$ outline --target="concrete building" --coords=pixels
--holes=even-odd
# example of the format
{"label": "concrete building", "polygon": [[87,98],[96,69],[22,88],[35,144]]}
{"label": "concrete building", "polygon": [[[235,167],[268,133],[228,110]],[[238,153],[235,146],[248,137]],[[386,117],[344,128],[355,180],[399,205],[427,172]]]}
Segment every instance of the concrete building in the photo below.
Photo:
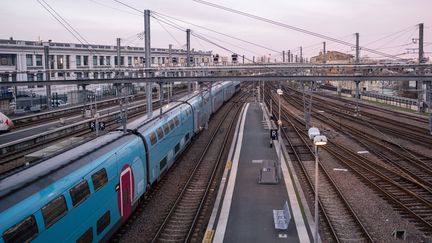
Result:
{"label": "concrete building", "polygon": [[[354,64],[355,60],[353,55],[343,53],[336,51],[327,51],[325,58],[321,51],[318,56],[311,57],[310,60],[312,64],[323,64],[325,59],[325,64]],[[360,89],[363,91],[381,91],[384,89],[394,88],[393,87],[391,82],[371,81],[360,82]],[[327,81],[326,83],[330,84],[333,86],[345,89],[350,89],[354,91],[355,89],[355,83],[351,81]],[[330,74],[337,75],[338,73],[337,69],[330,70]]]}
{"label": "concrete building", "polygon": [[[354,63],[354,56],[349,54],[342,53],[337,51],[327,51],[326,54],[325,58],[326,62],[325,63],[332,64],[350,64]],[[319,52],[319,55],[310,58],[310,63],[315,64],[320,64],[324,63],[324,58],[323,52]]]}
{"label": "concrete building", "polygon": [[[16,40],[10,39],[0,39],[0,82],[20,81],[46,80],[48,74],[51,80],[68,79],[92,78],[96,79],[101,78],[112,78],[115,74],[114,68],[118,66],[117,53],[117,46],[105,45],[87,45],[71,43],[45,42],[35,41]],[[158,48],[152,48],[151,65],[155,67],[160,66],[186,66],[186,50],[178,49]],[[145,60],[143,47],[121,46],[120,67],[126,69],[136,69],[144,67]],[[212,55],[211,51],[198,51],[192,50],[191,55],[193,59],[193,65],[208,65],[212,60]],[[32,89],[32,91],[39,93],[43,86],[22,88],[21,86],[20,90]],[[136,77],[137,73],[129,73],[126,71],[120,74],[129,77]],[[53,85],[52,91],[56,92],[56,87]],[[49,67],[46,67],[46,59],[48,58],[48,62]]]}

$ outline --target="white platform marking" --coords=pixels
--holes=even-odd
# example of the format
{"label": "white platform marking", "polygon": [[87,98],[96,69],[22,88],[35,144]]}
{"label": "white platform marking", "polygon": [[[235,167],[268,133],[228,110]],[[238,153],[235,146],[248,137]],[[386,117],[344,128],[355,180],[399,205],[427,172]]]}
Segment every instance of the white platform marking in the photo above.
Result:
{"label": "white platform marking", "polygon": [[262,163],[264,161],[262,160],[252,160],[252,163]]}
{"label": "white platform marking", "polygon": [[249,107],[249,103],[248,103],[243,114],[239,133],[235,151],[231,170],[225,195],[223,202],[222,208],[220,213],[219,220],[213,242],[215,243],[219,243],[223,242],[224,237],[229,216],[230,207],[232,202],[233,193],[236,179],[240,154],[243,138],[244,128],[246,117],[247,111]]}
{"label": "white platform marking", "polygon": [[333,168],[334,171],[342,171],[346,172],[349,170],[342,168]]}
{"label": "white platform marking", "polygon": [[[299,203],[299,199],[297,197],[293,184],[291,176],[288,170],[287,163],[284,156],[282,156],[282,163],[281,163],[283,178],[284,176],[285,185],[288,195],[293,216],[297,230],[299,241],[303,243],[310,242],[309,236],[307,230],[303,217]],[[275,139],[273,148],[274,147],[278,155],[283,153],[279,153],[279,141]],[[263,112],[265,112],[264,107],[263,108]],[[268,117],[266,114],[266,120]]]}
{"label": "white platform marking", "polygon": [[[231,165],[229,168],[225,167],[223,175],[218,192],[217,196],[207,228],[204,238],[203,243],[212,242],[214,234],[215,224],[216,219],[222,202],[223,192],[225,189],[227,182],[227,177],[228,173],[231,169]],[[238,134],[241,122],[241,119],[238,119],[235,130],[233,142],[231,144],[228,157],[227,156],[227,161],[232,164],[232,160],[233,154],[235,150],[236,141],[238,140]],[[245,110],[245,104],[242,108],[240,117],[241,117]]]}
{"label": "white platform marking", "polygon": [[368,151],[359,151],[356,153],[361,154],[367,154],[370,152]]}

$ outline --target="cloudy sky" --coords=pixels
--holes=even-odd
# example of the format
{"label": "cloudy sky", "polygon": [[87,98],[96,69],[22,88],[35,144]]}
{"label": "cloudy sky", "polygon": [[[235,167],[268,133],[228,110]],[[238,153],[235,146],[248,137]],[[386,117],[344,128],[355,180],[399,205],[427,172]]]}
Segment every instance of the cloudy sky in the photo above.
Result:
{"label": "cloudy sky", "polygon": [[[360,32],[360,45],[392,54],[402,54],[403,57],[414,56],[416,45],[412,38],[418,38],[418,23],[425,23],[425,51],[427,56],[432,56],[432,18],[430,17],[432,6],[432,0],[280,0],[207,0],[214,3],[307,30],[339,39],[351,43],[355,42],[354,32]],[[155,15],[159,20],[151,18],[152,47],[167,47],[170,43],[176,48],[184,48],[186,40],[184,32],[177,29],[190,28],[193,32],[201,35],[228,49],[248,57],[265,55],[280,59],[280,53],[271,50],[292,50],[295,54],[299,54],[299,47],[303,45],[303,52],[306,57],[316,55],[321,49],[322,39],[211,7],[189,0],[120,0],[123,2],[140,10],[148,9],[157,13],[176,18],[267,47],[267,49],[245,43],[190,25],[170,19],[178,25],[176,29],[163,22],[162,15]],[[99,44],[115,44],[115,38],[120,37],[125,45],[142,46],[144,41],[136,35],[143,31],[143,16],[138,12],[112,0],[44,0],[89,42]],[[45,10],[37,0],[20,0],[8,1],[2,0],[0,4],[0,39],[10,38],[29,40],[52,40],[56,42],[80,42],[71,34]],[[209,50],[226,55],[227,51],[196,37],[192,37],[192,48]],[[347,53],[354,53],[351,47],[327,41],[327,50],[336,50]],[[361,54],[375,57],[376,55],[363,52]]]}

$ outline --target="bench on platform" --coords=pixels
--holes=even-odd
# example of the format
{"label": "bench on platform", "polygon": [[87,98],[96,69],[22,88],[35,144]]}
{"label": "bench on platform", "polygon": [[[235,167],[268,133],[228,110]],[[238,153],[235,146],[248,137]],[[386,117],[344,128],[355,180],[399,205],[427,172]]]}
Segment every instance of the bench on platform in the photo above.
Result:
{"label": "bench on platform", "polygon": [[288,229],[288,226],[291,219],[290,210],[289,212],[288,202],[286,201],[282,210],[273,210],[273,217],[274,219],[275,229],[286,230]]}

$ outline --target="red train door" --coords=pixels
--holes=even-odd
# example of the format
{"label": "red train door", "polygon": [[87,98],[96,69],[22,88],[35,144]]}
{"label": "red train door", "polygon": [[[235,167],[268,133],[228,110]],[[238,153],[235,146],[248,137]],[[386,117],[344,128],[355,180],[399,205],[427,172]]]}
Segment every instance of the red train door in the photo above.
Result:
{"label": "red train door", "polygon": [[133,174],[130,166],[129,165],[125,165],[122,170],[120,174],[119,184],[120,186],[118,192],[118,199],[120,214],[122,218],[122,222],[126,221],[127,218],[131,215],[132,211],[133,198],[134,194],[133,187],[134,183],[133,182]]}

